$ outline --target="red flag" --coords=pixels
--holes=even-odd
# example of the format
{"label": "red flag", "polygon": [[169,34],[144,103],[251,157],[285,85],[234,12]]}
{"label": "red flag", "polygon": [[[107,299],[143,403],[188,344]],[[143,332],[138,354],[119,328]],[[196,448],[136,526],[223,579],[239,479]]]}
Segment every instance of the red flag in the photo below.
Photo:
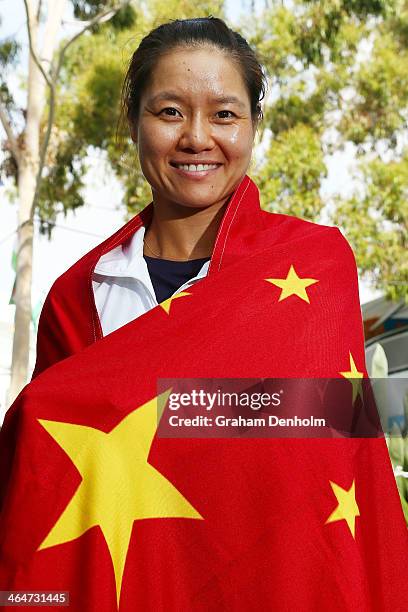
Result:
{"label": "red flag", "polygon": [[208,276],[179,298],[170,300],[95,343],[101,335],[91,291],[91,271],[101,253],[124,241],[149,217],[152,205],[103,246],[86,256],[57,282],[41,317],[38,373],[54,361],[77,352],[46,370],[26,387],[7,414],[1,434],[0,590],[69,591],[71,611],[275,610],[401,611],[406,608],[408,589],[404,574],[408,559],[407,532],[384,438],[373,438],[166,438],[158,436],[158,379],[203,378],[347,378],[350,406],[359,406],[361,377],[366,377],[363,336],[355,263],[351,250],[337,229],[319,226],[293,218],[261,212],[256,186],[245,176],[229,203],[217,235]]}

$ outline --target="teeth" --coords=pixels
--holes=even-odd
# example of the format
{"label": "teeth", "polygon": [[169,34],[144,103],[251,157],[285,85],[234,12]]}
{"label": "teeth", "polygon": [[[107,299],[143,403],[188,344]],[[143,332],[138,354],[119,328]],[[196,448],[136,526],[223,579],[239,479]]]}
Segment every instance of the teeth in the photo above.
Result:
{"label": "teeth", "polygon": [[200,164],[196,165],[190,164],[189,165],[185,164],[178,164],[177,167],[190,172],[202,171],[217,168],[217,164],[204,164],[206,165]]}

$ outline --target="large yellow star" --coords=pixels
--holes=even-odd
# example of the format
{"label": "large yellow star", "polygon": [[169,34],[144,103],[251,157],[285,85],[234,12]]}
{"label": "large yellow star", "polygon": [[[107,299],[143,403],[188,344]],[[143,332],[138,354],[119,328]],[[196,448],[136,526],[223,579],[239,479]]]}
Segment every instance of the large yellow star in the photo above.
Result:
{"label": "large yellow star", "polygon": [[350,371],[339,372],[342,376],[349,380],[352,386],[352,402],[353,405],[358,394],[361,398],[363,400],[362,390],[361,385],[361,380],[364,376],[363,372],[358,371],[353,358],[351,352],[349,352],[350,366]]}
{"label": "large yellow star", "polygon": [[125,417],[108,433],[86,426],[38,419],[41,424],[67,454],[82,476],[82,481],[63,512],[40,545],[39,550],[74,540],[98,524],[103,534],[111,556],[114,570],[118,609],[124,569],[134,520],[173,517],[195,519],[203,518],[175,487],[172,483],[148,463],[148,455],[157,426],[157,402],[170,393],[166,391],[133,411]]}
{"label": "large yellow star", "polygon": [[168,315],[170,311],[170,307],[173,300],[181,297],[191,295],[189,292],[186,292],[182,291],[170,297],[159,304],[165,311]]}
{"label": "large yellow star", "polygon": [[287,277],[284,279],[270,278],[264,279],[282,289],[280,296],[278,301],[282,301],[292,295],[295,295],[308,303],[310,303],[306,288],[320,281],[316,279],[310,278],[300,278],[296,272],[293,265],[291,265]]}
{"label": "large yellow star", "polygon": [[355,521],[357,516],[360,516],[360,512],[355,497],[355,481],[354,478],[350,489],[344,489],[335,483],[331,481],[330,482],[332,489],[337,499],[338,504],[335,510],[334,510],[326,521],[326,524],[344,519],[346,521],[352,535],[355,539]]}

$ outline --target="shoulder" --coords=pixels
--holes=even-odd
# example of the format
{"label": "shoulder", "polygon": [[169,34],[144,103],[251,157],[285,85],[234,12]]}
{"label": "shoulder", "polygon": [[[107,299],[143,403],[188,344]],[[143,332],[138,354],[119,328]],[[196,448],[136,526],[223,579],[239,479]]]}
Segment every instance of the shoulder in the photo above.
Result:
{"label": "shoulder", "polygon": [[293,244],[293,248],[296,248],[296,242],[305,242],[316,247],[320,252],[325,251],[332,255],[342,256],[343,258],[347,259],[355,265],[355,259],[353,251],[348,241],[338,227],[326,225],[309,221],[301,218],[289,215],[262,211],[265,226],[268,230],[272,230],[274,237],[274,242],[284,245]]}
{"label": "shoulder", "polygon": [[124,244],[131,238],[146,219],[151,212],[150,205],[149,205],[113,234],[84,255],[55,280],[50,290],[50,297],[60,295],[62,291],[65,295],[68,288],[70,289],[83,282],[88,281],[96,264],[102,256],[119,246]]}
{"label": "shoulder", "polygon": [[51,288],[44,303],[39,321],[37,340],[37,358],[33,378],[53,364],[79,351],[102,337],[102,333],[99,320],[96,314],[92,284],[92,272],[102,255],[114,249],[132,237],[142,223],[141,212],[110,237],[87,253],[60,276],[56,279]]}

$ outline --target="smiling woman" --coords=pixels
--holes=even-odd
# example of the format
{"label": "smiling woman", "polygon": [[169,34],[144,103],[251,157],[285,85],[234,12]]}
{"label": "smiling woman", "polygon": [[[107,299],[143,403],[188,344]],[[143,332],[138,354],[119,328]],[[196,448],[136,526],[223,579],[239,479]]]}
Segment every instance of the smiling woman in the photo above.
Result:
{"label": "smiling woman", "polygon": [[[176,49],[167,53],[158,61],[150,83],[141,98],[139,114],[132,124],[132,135],[138,149],[142,171],[152,188],[155,205],[155,218],[146,235],[149,242],[162,256],[183,259],[193,256],[211,256],[217,228],[216,220],[224,210],[224,205],[246,173],[251,157],[256,125],[256,120],[251,117],[250,98],[240,71],[224,52],[207,46],[197,49]],[[180,214],[181,207],[187,208],[184,218],[170,224],[166,220]],[[162,91],[166,80],[172,83],[174,93]],[[202,240],[203,227],[210,227]]]}
{"label": "smiling woman", "polygon": [[[287,610],[344,612],[405,610],[408,594],[404,571],[408,564],[407,532],[384,439],[366,418],[362,379],[367,377],[354,255],[338,229],[260,210],[259,191],[247,174],[266,82],[256,54],[242,37],[219,19],[210,17],[167,22],[146,35],[132,57],[123,90],[123,109],[153,200],[125,226],[85,256],[56,281],[47,298],[39,323],[36,367],[33,379],[6,415],[0,441],[0,584],[3,591],[69,591],[70,610],[177,612]],[[279,391],[285,413],[310,417],[309,405],[324,417],[329,406],[340,422],[330,423],[324,439],[304,439],[285,421],[284,434],[258,440],[255,421],[268,421],[262,409],[253,420],[249,405],[228,404],[228,416],[239,427],[233,441],[217,415],[226,406],[214,404],[210,418],[189,397],[205,389],[249,394],[280,388],[279,379],[290,379],[291,395]],[[178,427],[165,427],[172,391],[183,391],[182,414],[195,429],[191,437],[180,437]],[[310,398],[300,383],[305,379],[342,379],[341,402],[312,380]]]}
{"label": "smiling woman", "polygon": [[[142,170],[152,188],[157,211],[182,206],[194,209],[195,227],[197,221],[208,221],[217,214],[244,176],[250,161],[255,131],[255,126],[251,116],[250,100],[240,73],[234,64],[222,51],[217,51],[208,47],[195,50],[173,50],[160,59],[155,69],[151,84],[141,98],[139,116],[132,126],[132,135],[137,145]],[[175,93],[159,93],[167,78],[172,83]],[[158,229],[153,226],[148,234],[151,242],[159,242]],[[198,170],[197,165],[214,165],[209,170]],[[181,233],[174,247],[183,247]],[[211,254],[211,246],[208,236],[207,255]],[[190,234],[185,223],[179,228]],[[171,234],[168,238],[168,245],[172,239]],[[228,98],[228,92],[234,94]]]}
{"label": "smiling woman", "polygon": [[163,25],[143,40],[131,61],[124,87],[124,105],[133,140],[136,144],[143,173],[151,186],[155,208],[153,221],[146,232],[145,240],[152,252],[156,252],[163,258],[180,260],[211,255],[219,223],[227,201],[245,175],[250,162],[257,125],[262,116],[260,101],[264,97],[265,81],[262,69],[253,51],[239,34],[228,29],[222,21],[217,19],[197,19]]}

